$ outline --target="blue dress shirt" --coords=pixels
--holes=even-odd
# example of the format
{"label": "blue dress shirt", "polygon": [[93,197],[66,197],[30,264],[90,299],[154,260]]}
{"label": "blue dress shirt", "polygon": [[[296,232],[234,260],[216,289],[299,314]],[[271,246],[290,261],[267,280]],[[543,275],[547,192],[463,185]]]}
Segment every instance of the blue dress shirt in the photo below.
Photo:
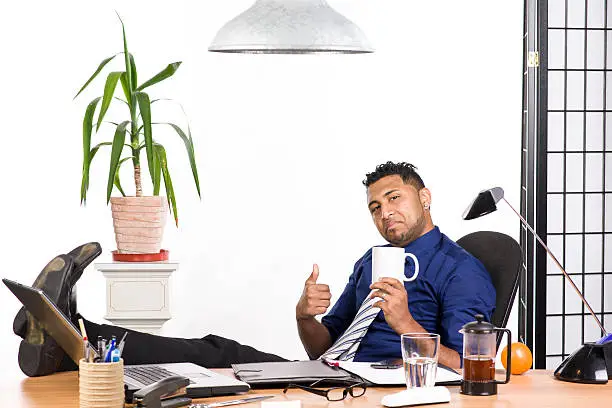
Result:
{"label": "blue dress shirt", "polygon": [[[408,296],[408,307],[414,319],[428,332],[440,334],[441,344],[456,351],[462,356],[463,336],[458,332],[464,324],[475,320],[475,314],[483,314],[489,322],[495,307],[495,291],[488,273],[482,263],[443,234],[437,227],[405,246],[405,251],[415,254],[419,262],[420,271],[416,280],[404,283]],[[372,275],[372,253],[371,248],[358,260],[343,292],[328,314],[322,318],[322,322],[328,329],[333,342],[347,329],[365,298],[369,295]],[[385,359],[402,358],[400,336],[386,322],[382,310],[376,317],[362,340],[353,361],[379,361]],[[413,276],[414,268],[412,260],[407,258],[405,275]]]}

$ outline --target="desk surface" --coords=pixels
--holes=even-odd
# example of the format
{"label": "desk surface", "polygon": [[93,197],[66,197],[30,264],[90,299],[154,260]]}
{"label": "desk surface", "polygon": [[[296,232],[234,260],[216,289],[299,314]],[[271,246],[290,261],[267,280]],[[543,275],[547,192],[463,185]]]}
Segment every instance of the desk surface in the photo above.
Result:
{"label": "desk surface", "polygon": [[[521,376],[512,376],[510,384],[500,385],[496,396],[482,397],[465,396],[459,393],[459,387],[449,387],[451,394],[451,403],[446,405],[434,405],[441,407],[449,406],[456,407],[513,407],[522,408],[534,406],[555,408],[574,407],[586,404],[590,406],[607,406],[612,398],[612,382],[605,385],[574,384],[555,380],[550,372],[541,370],[533,370]],[[78,384],[76,371],[37,378],[27,378],[11,375],[0,375],[0,407],[47,408],[78,408]],[[360,408],[381,406],[380,402],[382,397],[387,394],[399,391],[403,388],[377,388],[368,388],[364,396],[353,399],[349,398],[344,402],[328,403],[324,398],[299,390],[290,390],[285,396],[279,389],[250,391],[250,394],[274,394],[278,396],[271,401],[301,400],[304,407],[339,408],[346,405],[352,408]],[[209,402],[235,399],[236,396],[200,399],[198,402]],[[259,402],[237,406],[248,408],[259,407]],[[229,375],[231,370],[215,370]]]}

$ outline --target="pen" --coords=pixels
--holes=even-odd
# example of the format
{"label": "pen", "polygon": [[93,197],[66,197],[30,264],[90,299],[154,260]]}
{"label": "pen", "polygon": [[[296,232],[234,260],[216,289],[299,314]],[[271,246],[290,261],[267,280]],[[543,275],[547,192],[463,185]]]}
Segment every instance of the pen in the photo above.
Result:
{"label": "pen", "polygon": [[116,347],[111,351],[110,356],[110,362],[118,362],[120,359],[120,351],[118,347]]}
{"label": "pen", "polygon": [[330,360],[326,358],[323,358],[322,361],[329,366],[333,368],[340,368],[340,362],[338,361]]}
{"label": "pen", "polygon": [[87,362],[89,362],[90,356],[90,351],[87,337],[85,337],[83,338],[84,348],[84,360]]}
{"label": "pen", "polygon": [[121,356],[122,352],[123,354],[123,350],[125,343],[125,339],[128,333],[127,330],[122,337],[117,347],[119,350],[119,355]]}
{"label": "pen", "polygon": [[103,357],[104,351],[104,345],[103,338],[100,336],[98,336],[97,340],[97,344],[98,360],[100,362]]}
{"label": "pen", "polygon": [[111,362],[111,355],[112,351],[116,348],[116,337],[114,336],[112,336],[110,343],[107,348],[104,358],[104,362]]}

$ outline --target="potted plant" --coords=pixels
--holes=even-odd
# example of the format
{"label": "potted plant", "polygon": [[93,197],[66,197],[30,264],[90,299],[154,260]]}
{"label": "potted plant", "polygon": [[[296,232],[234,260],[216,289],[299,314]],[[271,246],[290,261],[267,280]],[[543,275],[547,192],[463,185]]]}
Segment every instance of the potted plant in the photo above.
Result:
{"label": "potted plant", "polygon": [[[186,132],[176,124],[167,122],[153,122],[151,116],[151,105],[160,99],[151,100],[146,89],[172,76],[180,66],[181,62],[174,62],[146,81],[139,83],[134,56],[128,50],[124,24],[119,16],[122,28],[123,51],[103,60],[91,76],[76,94],[75,98],[84,91],[109,62],[119,55],[123,55],[124,65],[123,70],[110,72],[107,77],[102,95],[95,98],[87,106],[83,120],[83,156],[82,179],[80,197],[82,206],[86,203],[91,163],[100,148],[110,146],[111,152],[106,194],[107,202],[111,202],[118,253],[159,253],[167,213],[169,208],[178,227],[178,215],[175,196],[164,146],[153,136],[153,127],[167,126],[182,139],[186,149],[198,195],[201,196],[193,142],[188,125]],[[112,141],[99,142],[92,147],[92,133],[97,134],[111,103],[125,104],[130,116],[122,121],[109,122],[115,129]],[[135,196],[126,196],[120,178],[119,168],[126,162],[132,162]],[[146,157],[146,165],[152,184],[152,196],[143,195],[142,183],[143,153]],[[113,96],[119,83],[125,99]],[[167,197],[159,196],[162,179]],[[122,197],[110,197],[114,189],[120,193]]]}

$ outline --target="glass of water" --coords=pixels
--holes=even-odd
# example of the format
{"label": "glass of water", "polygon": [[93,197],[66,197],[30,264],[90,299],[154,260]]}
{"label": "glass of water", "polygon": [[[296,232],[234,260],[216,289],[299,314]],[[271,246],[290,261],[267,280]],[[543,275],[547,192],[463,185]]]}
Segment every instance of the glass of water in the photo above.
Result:
{"label": "glass of water", "polygon": [[440,335],[431,333],[407,333],[401,335],[401,343],[406,382],[407,388],[426,387],[433,387],[435,383],[440,343]]}

